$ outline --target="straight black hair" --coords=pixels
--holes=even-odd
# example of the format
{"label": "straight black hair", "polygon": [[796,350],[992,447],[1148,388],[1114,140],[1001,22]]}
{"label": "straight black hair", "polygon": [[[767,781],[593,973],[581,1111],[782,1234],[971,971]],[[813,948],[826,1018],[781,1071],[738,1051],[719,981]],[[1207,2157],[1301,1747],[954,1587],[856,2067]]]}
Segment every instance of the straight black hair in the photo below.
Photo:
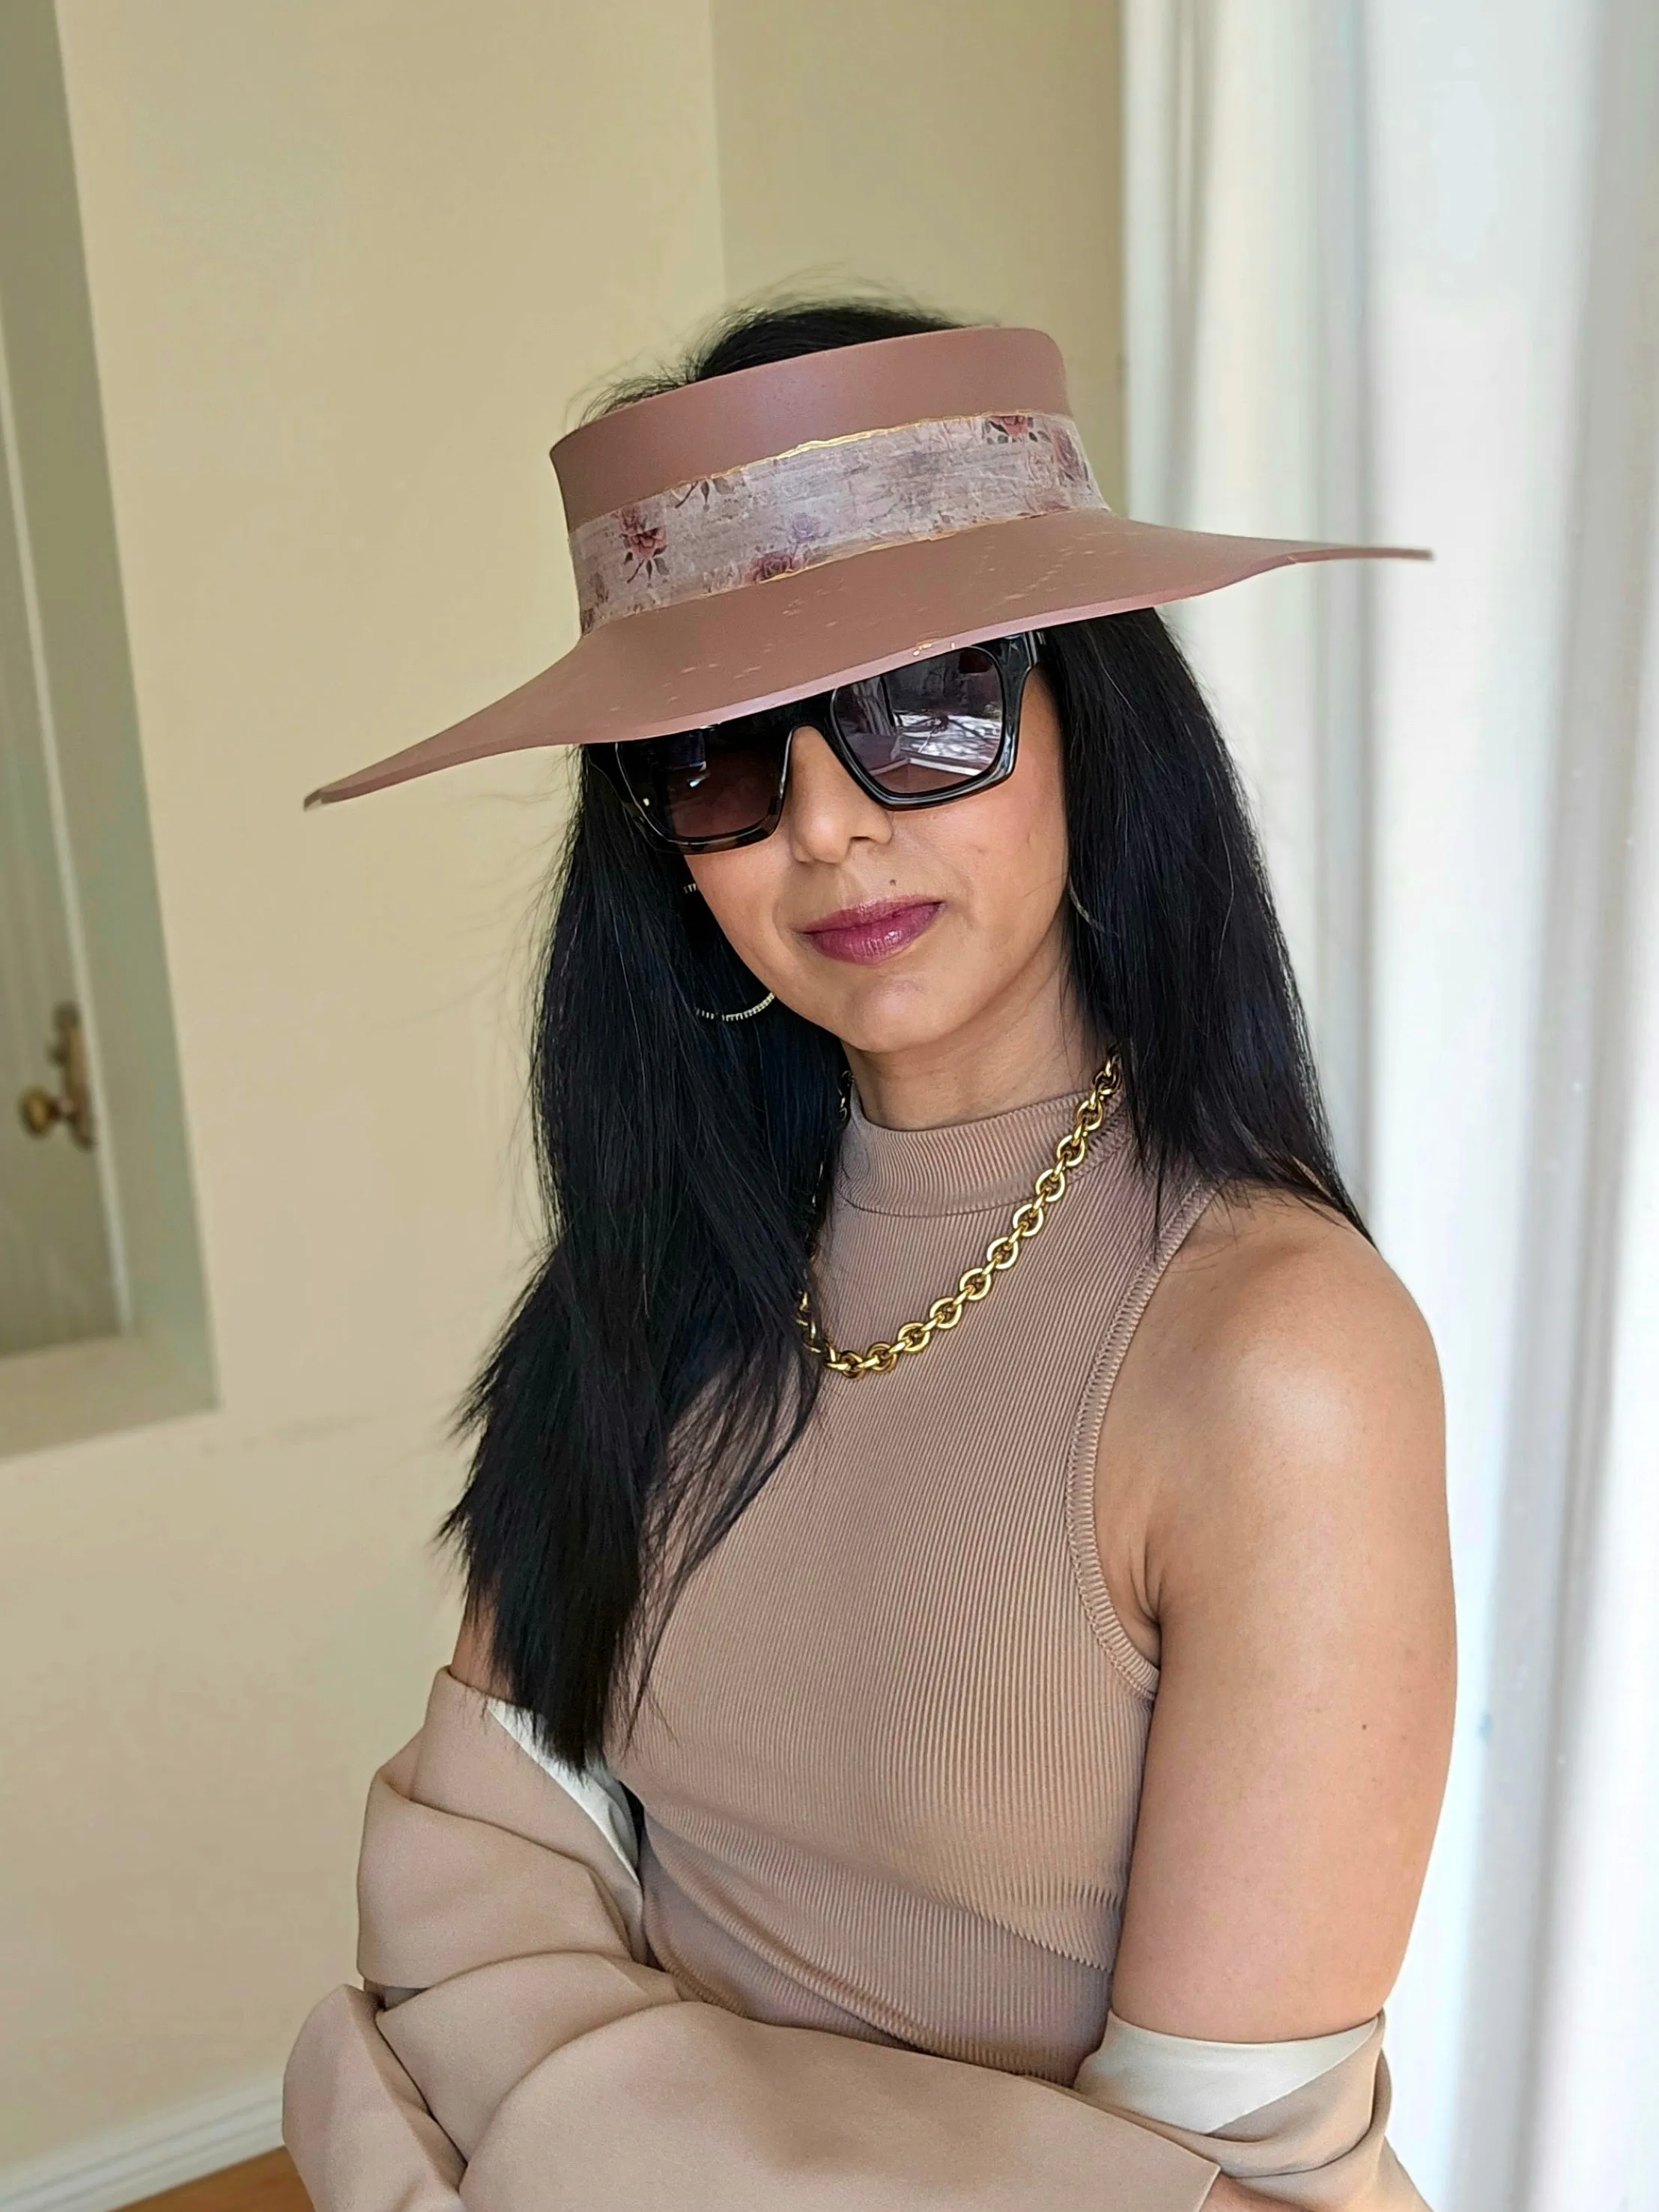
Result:
{"label": "straight black hair", "polygon": [[[532,1103],[549,1235],[538,1265],[461,1407],[460,1428],[475,1440],[468,1485],[447,1521],[510,1697],[536,1715],[546,1747],[578,1766],[599,1755],[625,1686],[631,1723],[674,1595],[757,1493],[809,1417],[823,1376],[795,1323],[839,1130],[844,1058],[836,1038],[781,1006],[740,1026],[701,1019],[696,1007],[741,1008],[760,994],[701,902],[684,896],[684,862],[648,846],[615,787],[584,758],[543,975],[532,1048]],[[1290,1192],[1364,1226],[1334,1160],[1302,1012],[1258,848],[1229,755],[1188,666],[1158,614],[1152,609],[1047,630],[1040,657],[1062,726],[1072,898],[1066,905],[1075,999],[1085,1020],[1121,1058],[1133,1136],[1152,1173]],[[619,388],[609,404],[813,350],[951,326],[923,313],[851,301],[770,309],[731,318],[675,375]]]}

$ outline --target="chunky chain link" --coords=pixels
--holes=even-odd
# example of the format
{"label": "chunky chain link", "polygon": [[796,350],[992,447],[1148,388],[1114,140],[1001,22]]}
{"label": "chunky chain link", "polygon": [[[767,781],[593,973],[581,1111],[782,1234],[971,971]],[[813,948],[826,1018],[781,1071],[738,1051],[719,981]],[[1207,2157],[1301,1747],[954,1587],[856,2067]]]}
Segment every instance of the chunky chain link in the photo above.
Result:
{"label": "chunky chain link", "polygon": [[1078,1107],[1072,1129],[1056,1143],[1053,1162],[1037,1176],[1031,1197],[1014,1212],[1008,1231],[988,1247],[983,1261],[963,1273],[955,1291],[933,1302],[924,1319],[905,1322],[890,1341],[874,1343],[863,1352],[842,1350],[823,1336],[812,1314],[810,1292],[801,1296],[797,1318],[809,1350],[835,1373],[848,1376],[891,1373],[902,1356],[924,1352],[937,1334],[955,1328],[969,1306],[987,1297],[998,1276],[1016,1265],[1025,1241],[1044,1228],[1048,1209],[1064,1195],[1069,1176],[1080,1166],[1121,1084],[1121,1065],[1115,1057],[1106,1062]]}

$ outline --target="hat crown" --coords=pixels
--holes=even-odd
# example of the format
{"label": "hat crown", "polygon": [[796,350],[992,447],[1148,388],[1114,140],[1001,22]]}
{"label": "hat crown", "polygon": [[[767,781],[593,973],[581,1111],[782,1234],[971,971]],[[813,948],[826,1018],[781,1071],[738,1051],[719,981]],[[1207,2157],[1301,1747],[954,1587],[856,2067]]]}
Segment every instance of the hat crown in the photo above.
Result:
{"label": "hat crown", "polygon": [[551,450],[569,531],[640,501],[814,444],[920,422],[960,417],[1025,414],[1069,416],[1063,360],[1052,337],[1036,330],[984,325],[920,333],[822,350],[696,382],[627,404],[566,435]]}

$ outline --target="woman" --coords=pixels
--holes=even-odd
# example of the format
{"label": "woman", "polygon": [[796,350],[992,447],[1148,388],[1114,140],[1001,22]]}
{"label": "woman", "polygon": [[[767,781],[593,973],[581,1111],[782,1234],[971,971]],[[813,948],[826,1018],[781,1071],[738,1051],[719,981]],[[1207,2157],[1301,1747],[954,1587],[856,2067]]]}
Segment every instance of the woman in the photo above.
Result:
{"label": "woman", "polygon": [[1381,2012],[1408,1936],[1445,1778],[1454,1668],[1437,1379],[1425,1326],[1369,1240],[1331,1153],[1281,937],[1224,745],[1155,604],[1339,549],[1206,538],[1123,523],[1098,500],[1048,341],[860,306],[747,316],[668,385],[632,388],[556,450],[584,617],[576,650],[507,702],[320,794],[333,799],[518,744],[583,742],[581,782],[543,989],[534,1091],[552,1236],[474,1392],[472,1477],[450,1521],[469,1567],[468,1620],[419,1739],[377,1778],[363,1858],[365,1978],[313,2015],[289,2069],[289,2137],[320,2205],[455,2201],[507,2212],[638,2197],[677,2206],[1401,2207],[1421,2203],[1389,2148]]}

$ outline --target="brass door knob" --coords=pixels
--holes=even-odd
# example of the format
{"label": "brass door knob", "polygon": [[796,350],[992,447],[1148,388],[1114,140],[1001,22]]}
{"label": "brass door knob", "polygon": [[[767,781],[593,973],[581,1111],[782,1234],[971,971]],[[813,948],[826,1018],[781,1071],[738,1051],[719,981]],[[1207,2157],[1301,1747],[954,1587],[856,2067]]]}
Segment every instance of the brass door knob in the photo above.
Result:
{"label": "brass door knob", "polygon": [[21,1118],[28,1133],[36,1136],[46,1135],[64,1113],[59,1100],[39,1086],[26,1091],[20,1102]]}
{"label": "brass door knob", "polygon": [[24,1091],[18,1103],[25,1130],[35,1137],[46,1137],[60,1121],[66,1126],[73,1140],[83,1149],[91,1149],[95,1142],[84,1034],[77,1007],[65,1003],[54,1009],[54,1041],[48,1049],[48,1058],[61,1072],[58,1095],[39,1085]]}

